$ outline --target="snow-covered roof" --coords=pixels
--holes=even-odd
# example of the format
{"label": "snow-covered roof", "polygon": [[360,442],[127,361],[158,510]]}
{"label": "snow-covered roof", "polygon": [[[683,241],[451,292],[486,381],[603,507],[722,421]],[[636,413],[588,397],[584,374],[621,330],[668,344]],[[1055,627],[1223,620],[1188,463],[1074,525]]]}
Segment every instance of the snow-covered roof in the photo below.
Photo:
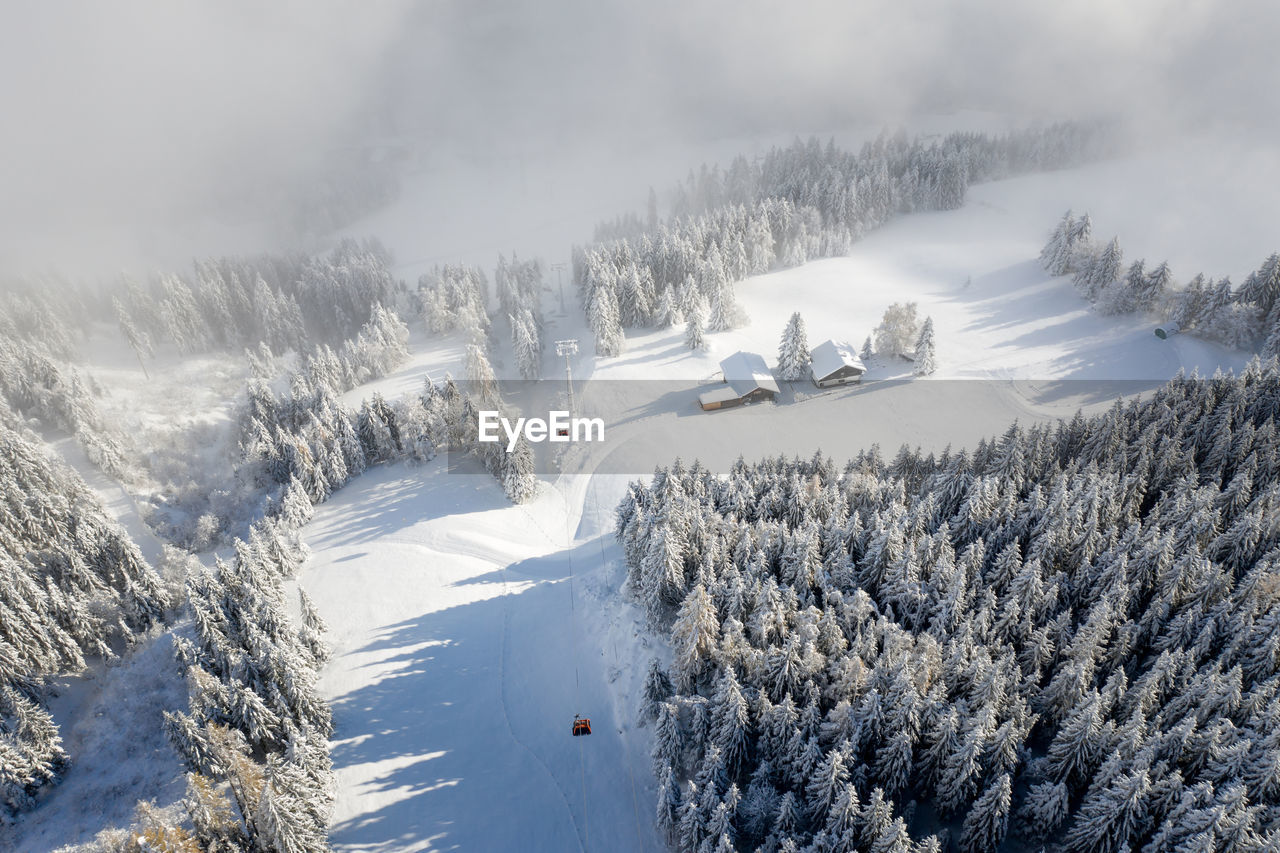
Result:
{"label": "snow-covered roof", "polygon": [[699,396],[700,403],[705,406],[717,403],[722,403],[738,399],[740,397],[735,390],[728,386],[721,386],[711,391],[705,392]]}
{"label": "snow-covered roof", "polygon": [[814,348],[811,353],[811,363],[812,373],[815,380],[821,380],[846,367],[851,367],[863,374],[866,369],[855,349],[847,342],[831,340],[826,340]]}
{"label": "snow-covered roof", "polygon": [[725,358],[719,363],[725,380],[740,398],[745,396],[758,388],[762,388],[778,394],[779,389],[763,357],[754,353],[739,351]]}

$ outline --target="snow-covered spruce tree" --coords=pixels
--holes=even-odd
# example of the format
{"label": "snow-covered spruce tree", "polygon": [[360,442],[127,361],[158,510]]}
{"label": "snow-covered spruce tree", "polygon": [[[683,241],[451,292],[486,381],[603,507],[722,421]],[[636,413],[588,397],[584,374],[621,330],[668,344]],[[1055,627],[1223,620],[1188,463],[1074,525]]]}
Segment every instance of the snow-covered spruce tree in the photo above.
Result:
{"label": "snow-covered spruce tree", "polygon": [[1008,773],[1003,773],[990,783],[964,819],[960,846],[963,853],[980,853],[997,849],[1004,839],[1008,826],[1012,792],[1011,780]]}
{"label": "snow-covered spruce tree", "polygon": [[469,382],[477,399],[487,405],[496,406],[499,399],[497,380],[488,358],[482,348],[474,343],[467,346],[466,357],[466,375]]}
{"label": "snow-covered spruce tree", "polygon": [[1103,290],[1119,279],[1123,262],[1123,254],[1117,239],[1113,238],[1107,245],[1092,255],[1088,260],[1082,261],[1074,277],[1074,282],[1077,289],[1088,301],[1093,302],[1098,299]]}
{"label": "snow-covered spruce tree", "polygon": [[1034,845],[1056,838],[1069,849],[1173,851],[1194,841],[1201,849],[1256,848],[1280,834],[1280,750],[1275,741],[1280,663],[1280,607],[1274,581],[1280,529],[1270,523],[1280,482],[1274,413],[1280,409],[1280,366],[1254,361],[1240,377],[1178,378],[1147,398],[1056,425],[1017,426],[967,452],[927,456],[905,448],[887,465],[875,449],[856,455],[842,472],[826,458],[740,462],[723,478],[694,465],[657,470],[651,485],[632,484],[617,525],[632,589],[657,627],[672,632],[672,688],[655,687],[655,773],[666,783],[665,823],[694,848],[723,833],[739,849],[940,848],[939,839],[910,839],[905,811],[914,799],[961,820],[961,848],[991,850],[1006,831]]}
{"label": "snow-covered spruce tree", "polygon": [[595,354],[604,357],[614,357],[621,354],[624,344],[624,334],[616,298],[611,286],[600,286],[593,292],[588,315],[589,322],[595,341]]}
{"label": "snow-covered spruce tree", "polygon": [[1055,276],[1065,275],[1070,269],[1070,235],[1074,220],[1072,211],[1068,209],[1052,233],[1049,240],[1040,252],[1040,260],[1046,271]]}
{"label": "snow-covered spruce tree", "polygon": [[706,347],[701,309],[696,306],[687,312],[687,320],[685,326],[685,344],[690,350],[699,351]]}
{"label": "snow-covered spruce tree", "polygon": [[918,376],[930,375],[936,371],[936,348],[933,322],[931,317],[926,317],[921,327],[920,333],[915,345],[915,354],[914,373]]}
{"label": "snow-covered spruce tree", "polygon": [[1103,315],[1118,315],[1131,313],[1139,307],[1139,300],[1145,291],[1146,281],[1145,262],[1140,259],[1131,264],[1122,279],[1113,281],[1102,288],[1097,297],[1096,310]]}
{"label": "snow-covered spruce tree", "polygon": [[732,291],[732,285],[722,282],[712,294],[710,311],[706,330],[714,332],[731,330],[736,324],[737,310]]}
{"label": "snow-covered spruce tree", "polygon": [[540,373],[541,347],[538,337],[538,330],[531,313],[526,309],[517,315],[508,315],[512,331],[512,345],[518,369],[522,378],[527,380],[538,378]]}
{"label": "snow-covered spruce tree", "polygon": [[1262,264],[1259,269],[1249,275],[1243,283],[1240,290],[1240,301],[1250,302],[1256,305],[1260,313],[1265,316],[1270,315],[1280,299],[1280,253],[1272,253]]}
{"label": "snow-covered spruce tree", "polygon": [[1154,310],[1161,307],[1169,295],[1173,282],[1172,273],[1167,262],[1161,262],[1149,271],[1135,293],[1136,309],[1146,311]]}
{"label": "snow-covered spruce tree", "polygon": [[799,312],[794,312],[784,330],[779,347],[778,363],[780,378],[791,381],[807,378],[811,357],[804,322]]}
{"label": "snow-covered spruce tree", "polygon": [[654,323],[658,328],[667,329],[676,327],[683,319],[677,296],[674,289],[668,288],[663,290],[654,315]]}
{"label": "snow-covered spruce tree", "polygon": [[1068,272],[1074,272],[1080,265],[1082,260],[1091,257],[1093,249],[1092,226],[1090,215],[1086,213],[1072,222],[1068,233],[1067,246],[1068,256],[1067,260]]}
{"label": "snow-covered spruce tree", "polygon": [[1280,312],[1273,311],[1273,317],[1266,337],[1260,352],[1260,356],[1265,359],[1271,359],[1280,357]]}
{"label": "snow-covered spruce tree", "polygon": [[149,381],[149,375],[146,368],[145,359],[152,357],[154,353],[152,344],[148,336],[136,327],[127,309],[118,297],[112,297],[112,306],[120,331],[133,351],[142,370],[145,378]]}
{"label": "snow-covered spruce tree", "polygon": [[526,503],[536,495],[537,482],[532,448],[522,434],[510,453],[503,454],[502,481],[504,492],[513,503]]}
{"label": "snow-covered spruce tree", "polygon": [[872,342],[872,338],[869,334],[865,339],[860,352],[860,357],[865,364],[869,365],[874,353]]}
{"label": "snow-covered spruce tree", "polygon": [[1075,272],[1092,257],[1091,222],[1087,213],[1077,219],[1069,209],[1055,228],[1046,246],[1041,250],[1040,259],[1046,271],[1055,276],[1065,275]]}
{"label": "snow-covered spruce tree", "polygon": [[895,303],[887,308],[880,323],[875,330],[875,352],[891,356],[901,356],[908,351],[920,332],[919,323],[916,317],[917,307],[913,301],[906,303]]}

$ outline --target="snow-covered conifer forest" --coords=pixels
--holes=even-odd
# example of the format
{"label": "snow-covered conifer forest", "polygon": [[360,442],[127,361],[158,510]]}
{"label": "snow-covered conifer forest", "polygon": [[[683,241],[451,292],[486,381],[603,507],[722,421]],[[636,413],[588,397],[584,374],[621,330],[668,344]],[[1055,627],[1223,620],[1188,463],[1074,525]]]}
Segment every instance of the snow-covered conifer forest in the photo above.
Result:
{"label": "snow-covered conifer forest", "polygon": [[1088,853],[1280,850],[1280,204],[1275,10],[1146,0],[1039,8],[1009,2],[749,5],[539,3],[181,4],[70,2],[2,12],[0,191],[0,853],[418,853],[438,850],[741,853]]}
{"label": "snow-covered conifer forest", "polygon": [[1052,840],[1067,850],[1269,849],[1280,840],[1280,574],[1280,535],[1274,418],[1280,386],[1276,364],[1254,362],[1241,377],[1199,381],[1180,377],[1148,398],[1052,425],[1012,426],[996,440],[936,455],[904,449],[887,462],[874,445],[841,467],[826,455],[738,464],[725,478],[680,461],[631,486],[618,511],[617,536],[626,558],[629,590],[669,637],[671,660],[648,673],[641,712],[653,725],[658,827],[674,848],[874,850],[892,849],[994,850],[1009,834],[1033,845]]}

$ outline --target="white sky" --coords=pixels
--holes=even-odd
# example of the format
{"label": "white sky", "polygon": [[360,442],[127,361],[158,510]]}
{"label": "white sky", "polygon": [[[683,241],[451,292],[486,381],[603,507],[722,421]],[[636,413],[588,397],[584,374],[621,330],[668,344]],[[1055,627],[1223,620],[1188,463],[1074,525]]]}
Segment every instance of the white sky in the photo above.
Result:
{"label": "white sky", "polygon": [[166,246],[188,253],[219,250],[218,244],[279,239],[270,224],[280,197],[310,179],[324,154],[369,132],[390,128],[426,139],[430,150],[506,158],[539,151],[610,150],[731,135],[820,132],[852,122],[892,123],[915,111],[990,110],[1032,119],[1119,113],[1136,116],[1155,135],[1208,126],[1270,142],[1280,110],[1279,6],[1266,0],[1148,0],[1029,3],[1018,0],[819,0],[656,0],[604,3],[599,0],[435,0],[208,2],[66,0],[58,3],[9,5],[0,21],[0,188],[0,266],[103,264]]}

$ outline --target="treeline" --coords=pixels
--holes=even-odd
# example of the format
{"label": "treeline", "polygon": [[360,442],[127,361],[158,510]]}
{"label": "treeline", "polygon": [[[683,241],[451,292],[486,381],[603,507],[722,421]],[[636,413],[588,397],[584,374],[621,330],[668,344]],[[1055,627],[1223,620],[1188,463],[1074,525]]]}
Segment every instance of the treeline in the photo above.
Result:
{"label": "treeline", "polygon": [[544,335],[545,327],[541,304],[543,277],[540,264],[535,260],[518,261],[514,254],[510,261],[500,254],[495,275],[495,282],[500,312],[506,317],[511,336],[511,344],[520,378],[527,380],[538,379],[541,371],[541,359],[544,348]]}
{"label": "treeline", "polygon": [[[465,333],[470,343],[492,353],[496,343],[489,314],[489,281],[482,269],[472,266],[444,265],[419,277],[417,296],[423,321],[430,332],[443,333],[459,330]],[[513,253],[511,260],[500,254],[494,275],[497,300],[496,316],[506,318],[518,372],[523,379],[538,379],[544,344],[545,325],[541,304],[541,294],[544,289],[542,267],[536,260],[519,260]]]}
{"label": "treeline", "polygon": [[678,463],[633,487],[618,509],[617,533],[626,557],[629,587],[671,641],[671,669],[651,668],[642,714],[655,724],[654,771],[660,785],[657,820],[673,849],[846,851],[995,850],[1009,835],[1062,851],[1275,850],[1280,843],[1280,573],[1280,367],[1255,361],[1239,377],[1177,378],[1156,393],[1094,417],[1010,430],[972,450],[926,456],[905,447],[887,464],[873,447],[839,470],[829,457],[736,464],[727,479]]}
{"label": "treeline", "polygon": [[123,308],[122,328],[128,323],[149,341],[170,341],[182,355],[212,351],[238,352],[264,343],[276,352],[305,351],[322,344],[339,345],[371,320],[376,305],[394,305],[401,289],[389,270],[390,255],[374,240],[360,242],[347,238],[325,256],[281,255],[200,260],[191,275],[162,274],[144,284],[126,281],[123,293],[111,294]]}
{"label": "treeline", "polygon": [[376,309],[409,299],[388,269],[389,255],[376,241],[357,242],[347,239],[326,256],[281,255],[197,260],[192,274],[156,274],[144,282],[123,278],[96,288],[48,278],[8,280],[0,290],[0,397],[21,416],[74,435],[92,462],[115,477],[128,480],[130,463],[120,440],[98,412],[94,399],[96,393],[70,365],[79,359],[76,342],[88,337],[97,321],[111,319],[145,371],[158,346],[170,344],[182,355],[214,351],[241,353],[246,350],[305,353],[322,348],[361,349],[358,337],[375,318]]}
{"label": "treeline", "polygon": [[[318,503],[369,464],[391,458],[402,448],[372,443],[377,431],[340,407],[337,395],[388,373],[407,359],[408,330],[395,314],[375,304],[370,321],[337,349],[325,344],[300,357],[295,368],[279,371],[276,358],[265,344],[248,353],[253,373],[246,386],[245,399],[234,417],[236,440],[223,463],[233,472],[227,488],[212,488],[206,461],[198,457],[186,461],[187,475],[164,485],[162,499],[148,520],[163,538],[198,552],[219,545],[225,538],[246,535],[247,526],[261,514],[263,499],[298,477],[312,501]],[[354,435],[363,428],[370,445],[368,451]]]}
{"label": "treeline", "polygon": [[1101,314],[1153,312],[1176,324],[1184,331],[1239,349],[1260,352],[1264,359],[1280,354],[1280,254],[1272,254],[1236,288],[1227,276],[1217,280],[1200,273],[1179,287],[1166,261],[1148,268],[1143,258],[1125,266],[1123,252],[1116,237],[1102,246],[1093,241],[1091,221],[1087,213],[1078,218],[1067,210],[1040,255],[1044,268],[1053,275],[1073,275],[1073,282],[1082,296],[1090,301]]}
{"label": "treeline", "polygon": [[170,343],[182,354],[216,351],[240,352],[264,343],[274,351],[304,351],[326,343],[337,346],[370,320],[375,305],[396,305],[404,290],[389,271],[390,254],[375,240],[358,241],[347,238],[326,255],[311,257],[303,254],[197,259],[189,273],[155,273],[140,281],[126,276],[94,287],[35,279],[8,281],[0,292],[0,332],[6,339],[36,342],[49,354],[64,361],[75,358],[74,341],[101,319],[116,321],[128,342],[146,359],[157,345]]}
{"label": "treeline", "polygon": [[236,540],[234,558],[228,563],[216,557],[213,570],[199,570],[188,579],[187,595],[195,630],[194,642],[181,638],[175,641],[189,688],[189,711],[165,714],[165,729],[188,769],[185,809],[192,829],[152,827],[171,845],[159,849],[189,849],[182,844],[195,840],[199,850],[327,852],[328,821],[336,793],[327,740],[333,731],[331,711],[316,689],[318,669],[328,658],[323,621],[300,587],[301,623],[295,626],[284,603],[284,581],[296,574],[307,554],[296,529],[310,517],[310,503],[286,501],[277,516],[254,525],[248,541]]}
{"label": "treeline", "polygon": [[59,429],[75,437],[92,463],[111,475],[122,479],[127,476],[128,464],[124,450],[99,411],[91,388],[76,370],[63,366],[40,347],[21,337],[10,337],[0,328],[0,402],[23,420],[33,419],[48,428]]}
{"label": "treeline", "polygon": [[[427,376],[421,392],[389,401],[376,391],[356,409],[343,408],[336,395],[355,386],[341,380],[354,374],[329,349],[308,357],[299,370],[288,376],[286,393],[275,394],[268,383],[259,378],[251,379],[239,421],[239,457],[236,480],[267,496],[299,493],[310,505],[324,502],[330,495],[372,465],[403,460],[426,462],[445,450],[475,453],[516,502],[532,495],[534,476],[531,452],[525,443],[508,455],[503,445],[478,443],[478,408],[502,408],[494,380],[468,384],[466,393],[449,377],[439,384]],[[387,331],[380,331],[377,318],[367,341],[377,342],[368,361],[374,367],[394,364],[401,360],[404,328],[392,314],[379,313]],[[227,529],[220,523],[211,534],[207,526],[195,535],[217,537]],[[487,367],[487,361],[478,346],[471,345],[472,357]]]}
{"label": "treeline", "polygon": [[861,235],[903,212],[960,208],[969,184],[1029,171],[1067,167],[1104,154],[1114,146],[1114,132],[1106,125],[1060,124],[1001,136],[957,132],[933,142],[883,134],[856,154],[812,141],[774,149],[757,162],[739,156],[725,172],[705,168],[678,189],[671,218],[653,228],[654,214],[643,227],[638,216],[619,220],[614,227],[598,227],[596,244],[573,250],[573,277],[595,337],[598,355],[620,353],[626,327],[669,326],[699,311],[712,332],[743,323],[733,299],[732,283],[778,266],[796,266],[810,259],[844,254]]}
{"label": "treeline", "polygon": [[82,670],[88,660],[113,658],[163,619],[170,601],[160,579],[122,529],[106,513],[85,484],[71,470],[55,464],[41,452],[34,436],[24,434],[12,414],[0,404],[0,826],[16,812],[31,807],[39,791],[57,780],[67,761],[57,726],[43,704],[48,678]]}

